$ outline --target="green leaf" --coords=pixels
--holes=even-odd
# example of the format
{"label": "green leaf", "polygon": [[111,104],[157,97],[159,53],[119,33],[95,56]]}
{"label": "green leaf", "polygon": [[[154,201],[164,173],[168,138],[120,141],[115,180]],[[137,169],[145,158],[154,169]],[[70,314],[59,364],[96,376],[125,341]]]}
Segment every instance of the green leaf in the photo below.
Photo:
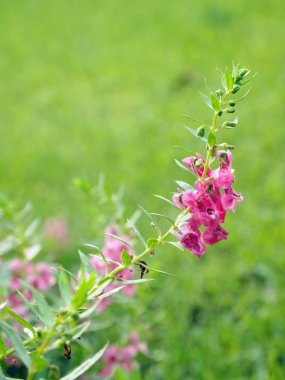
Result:
{"label": "green leaf", "polygon": [[158,245],[158,240],[155,238],[150,238],[147,240],[147,244],[148,248],[153,249]]}
{"label": "green leaf", "polygon": [[154,280],[151,278],[146,278],[148,279],[144,279],[128,280],[120,280],[118,279],[117,281],[126,285],[131,284],[136,284],[143,283],[147,282],[152,281]]}
{"label": "green leaf", "polygon": [[148,211],[143,208],[142,206],[138,205],[138,206],[145,214],[149,219],[153,225],[157,230],[160,234],[160,229],[157,223]]}
{"label": "green leaf", "polygon": [[187,115],[182,115],[189,119],[195,123],[196,123],[203,126],[207,126],[206,123],[203,122],[192,117]]}
{"label": "green leaf", "polygon": [[153,268],[147,265],[145,265],[141,263],[140,264],[140,265],[146,268],[151,271],[167,275],[174,277],[176,277],[172,274],[168,273],[168,272],[156,269]]}
{"label": "green leaf", "polygon": [[86,274],[87,272],[90,276],[92,273],[96,273],[94,268],[89,260],[85,254],[80,250],[79,251],[79,255],[82,263],[86,271]]}
{"label": "green leaf", "polygon": [[118,287],[107,292],[100,295],[101,296],[96,297],[96,299],[101,300],[110,296],[113,294],[118,292],[124,288],[124,286],[119,286],[121,287]]}
{"label": "green leaf", "polygon": [[4,301],[4,302],[0,304],[0,310],[2,310],[6,307],[7,303],[7,301]]}
{"label": "green leaf", "polygon": [[32,332],[35,337],[36,333],[36,332],[31,324],[27,321],[12,310],[7,306],[4,309],[11,315],[13,319],[14,319],[23,326],[27,328]]}
{"label": "green leaf", "polygon": [[41,371],[45,369],[47,366],[48,362],[44,357],[40,355],[35,351],[30,354],[32,358],[34,364],[37,370],[37,371]]}
{"label": "green leaf", "polygon": [[45,325],[49,326],[49,327],[53,325],[55,315],[42,294],[35,289],[27,283],[23,282],[26,287],[31,290],[32,293],[36,302],[36,305],[38,309],[39,313],[38,313],[41,320],[42,321],[43,321]]}
{"label": "green leaf", "polygon": [[1,334],[0,335],[0,355],[4,355],[5,354],[7,349],[3,338]]}
{"label": "green leaf", "polygon": [[34,315],[38,320],[41,320],[41,316],[40,315],[33,304],[31,304],[31,303],[19,290],[17,291],[20,297],[26,306]]}
{"label": "green leaf", "polygon": [[58,276],[58,284],[61,295],[66,305],[69,305],[73,293],[70,280],[67,274],[63,268],[60,268],[60,272]]}
{"label": "green leaf", "polygon": [[170,204],[175,207],[177,206],[173,203],[173,202],[166,198],[162,196],[154,194],[155,197],[160,199],[168,203],[169,204]]}
{"label": "green leaf", "polygon": [[135,225],[136,224],[132,224],[129,219],[128,221],[127,219],[127,221],[129,225],[135,232],[141,242],[145,248],[147,248],[147,244],[145,240],[140,232]]}
{"label": "green leaf", "polygon": [[26,366],[28,369],[31,365],[31,359],[28,354],[24,346],[22,341],[19,337],[18,332],[14,331],[16,330],[10,326],[5,322],[1,320],[0,321],[0,327],[11,341],[15,349],[15,350],[19,357],[23,362]]}
{"label": "green leaf", "polygon": [[208,142],[211,147],[213,147],[215,145],[216,141],[216,137],[210,130],[208,137]]}
{"label": "green leaf", "polygon": [[95,280],[95,273],[92,273],[88,279],[87,280],[83,277],[81,282],[75,292],[71,302],[72,307],[76,309],[82,306],[87,299],[87,297],[88,293],[94,284]]}
{"label": "green leaf", "polygon": [[194,191],[195,189],[189,184],[185,182],[181,181],[175,181],[181,189],[185,191],[189,190]]}
{"label": "green leaf", "polygon": [[170,225],[174,225],[175,224],[173,220],[167,216],[163,214],[159,213],[151,213],[151,215],[157,216],[162,218],[166,220],[172,224]]}
{"label": "green leaf", "polygon": [[202,97],[205,103],[209,108],[214,109],[211,102],[210,98],[206,95],[204,93],[200,92],[200,94]]}
{"label": "green leaf", "polygon": [[177,145],[176,145],[173,147],[180,149],[189,153],[192,155],[195,155],[195,152],[185,147]]}
{"label": "green leaf", "polygon": [[107,345],[104,347],[99,351],[92,357],[88,359],[79,366],[76,368],[71,372],[65,376],[60,379],[61,380],[73,380],[77,379],[94,365],[102,356],[106,350],[108,345]]}
{"label": "green leaf", "polygon": [[91,244],[85,244],[85,246],[96,250],[103,260],[105,266],[106,272],[107,275],[109,271],[109,270],[107,262],[105,256],[101,250],[96,246]]}
{"label": "green leaf", "polygon": [[184,248],[180,242],[166,241],[164,242],[166,243],[176,247],[177,248],[182,251],[184,251]]}
{"label": "green leaf", "polygon": [[194,176],[196,177],[195,173],[188,167],[184,165],[179,161],[176,158],[175,161],[177,165],[188,173],[189,173]]}
{"label": "green leaf", "polygon": [[206,141],[207,143],[207,139],[204,137],[198,135],[196,130],[195,130],[191,128],[186,126],[186,129],[195,137],[199,139],[205,143]]}
{"label": "green leaf", "polygon": [[90,327],[91,323],[91,321],[87,321],[83,323],[82,323],[77,326],[72,330],[70,331],[71,339],[71,340],[75,340],[82,336],[83,333]]}
{"label": "green leaf", "polygon": [[220,107],[219,102],[215,94],[213,93],[211,93],[210,98],[213,109],[218,112],[220,111]]}
{"label": "green leaf", "polygon": [[228,91],[232,91],[234,82],[233,79],[231,71],[229,68],[226,68],[225,73],[225,79]]}
{"label": "green leaf", "polygon": [[[109,233],[105,233],[105,235],[112,237],[117,240],[125,244],[131,248],[132,249],[134,248],[125,240],[121,238],[116,235]],[[133,224],[130,225],[133,226]]]}
{"label": "green leaf", "polygon": [[121,253],[121,261],[123,265],[127,267],[128,266],[130,265],[133,258],[132,257],[124,248],[123,251]]}

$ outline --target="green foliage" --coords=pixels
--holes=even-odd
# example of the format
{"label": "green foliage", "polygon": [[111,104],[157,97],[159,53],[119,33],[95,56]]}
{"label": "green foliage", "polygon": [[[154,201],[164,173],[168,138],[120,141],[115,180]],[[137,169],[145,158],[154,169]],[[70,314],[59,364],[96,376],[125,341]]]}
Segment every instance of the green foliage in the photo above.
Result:
{"label": "green foliage", "polygon": [[32,362],[30,357],[27,352],[23,344],[23,343],[18,334],[17,331],[4,321],[0,320],[0,330],[2,330],[11,341],[14,347],[16,352],[19,357],[27,367],[30,367]]}
{"label": "green foliage", "polygon": [[121,254],[121,261],[124,266],[129,266],[132,260],[132,255],[131,257],[125,249],[124,249]]}
{"label": "green foliage", "polygon": [[[126,186],[128,214],[140,203],[150,210],[165,215],[167,206],[148,196],[156,192],[167,194],[173,191],[173,177],[188,181],[188,174],[180,171],[169,159],[169,155],[195,155],[196,142],[187,138],[181,129],[180,113],[188,112],[203,120],[205,108],[195,94],[202,88],[205,72],[211,86],[216,84],[214,67],[224,67],[233,57],[255,68],[259,74],[248,102],[240,105],[241,128],[233,133],[225,129],[221,133],[239,148],[234,158],[238,190],[245,193],[245,202],[238,211],[237,217],[227,219],[230,237],[223,247],[213,247],[206,258],[197,262],[184,253],[178,254],[173,246],[164,247],[163,261],[166,269],[176,274],[176,280],[156,281],[140,290],[143,307],[136,305],[146,326],[145,338],[149,343],[155,363],[144,360],[145,378],[158,380],[173,378],[208,380],[224,379],[279,380],[284,377],[284,323],[283,319],[284,259],[284,185],[282,156],[284,136],[284,75],[282,70],[284,37],[284,3],[280,1],[211,2],[204,0],[197,2],[166,2],[161,0],[139,3],[128,0],[122,5],[117,1],[72,3],[65,0],[43,2],[40,7],[32,0],[21,2],[1,2],[0,47],[4,53],[1,62],[1,155],[2,191],[33,201],[42,218],[57,214],[67,216],[71,227],[71,248],[59,250],[58,261],[68,266],[78,264],[77,247],[86,237],[97,238],[99,233],[90,222],[88,211],[95,203],[83,205],[69,184],[75,176],[89,176],[92,180],[101,171],[107,173],[106,184],[115,190],[123,181]],[[271,280],[241,286],[239,274],[252,272],[260,262],[272,274]],[[171,150],[173,144],[187,146],[194,153]],[[154,266],[159,264],[159,259],[153,256]],[[140,229],[147,236],[147,226]]]}
{"label": "green foliage", "polygon": [[87,371],[101,358],[105,351],[107,347],[107,345],[104,347],[94,355],[90,358],[85,361],[79,366],[71,372],[65,376],[59,379],[62,380],[74,380],[76,379]]}

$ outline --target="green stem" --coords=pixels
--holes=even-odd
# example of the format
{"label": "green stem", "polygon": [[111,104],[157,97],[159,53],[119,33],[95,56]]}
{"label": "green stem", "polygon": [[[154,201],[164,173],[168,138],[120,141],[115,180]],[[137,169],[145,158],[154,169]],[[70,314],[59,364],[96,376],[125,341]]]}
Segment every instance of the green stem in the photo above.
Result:
{"label": "green stem", "polygon": [[[184,216],[188,213],[190,208],[189,207],[182,211],[181,213],[176,220],[176,222],[162,235],[158,238],[157,246],[161,245],[167,238],[171,233],[173,229],[174,230],[177,229],[180,223]],[[146,248],[142,253],[134,257],[130,264],[130,266],[136,264],[145,256],[153,251],[153,248],[149,247],[151,248]],[[108,278],[116,276],[115,275],[121,271],[126,268],[126,266],[120,265],[111,272],[110,272],[108,276],[105,276],[105,278],[110,277]],[[98,289],[98,285],[96,285],[90,290],[89,294],[93,293]]]}
{"label": "green stem", "polygon": [[[201,179],[202,183],[203,182],[205,181],[205,177],[210,164],[210,162],[213,151],[215,145],[208,147],[207,154],[204,167],[203,173]],[[210,133],[212,133],[215,137],[216,130],[216,126],[219,112],[217,111],[215,111],[210,129]],[[224,96],[220,101],[220,111],[224,104],[227,96],[228,96],[230,92],[227,91]]]}
{"label": "green stem", "polygon": [[[51,338],[53,337],[55,332],[56,332],[57,327],[61,324],[62,321],[61,321],[57,318],[49,331],[47,331],[47,332],[44,339],[42,343],[37,350],[37,354],[40,355],[42,355],[45,351],[45,350],[49,343]],[[35,365],[34,366],[34,362],[28,372],[27,379],[25,380],[33,380],[34,376],[36,373],[37,369]]]}
{"label": "green stem", "polygon": [[[14,353],[15,352],[15,348],[14,347],[9,349],[4,353],[5,354],[0,355],[0,361],[7,357],[8,356]],[[24,341],[23,340],[23,345],[26,347],[33,343],[35,343],[38,339],[38,337],[33,337],[35,338],[28,339]]]}

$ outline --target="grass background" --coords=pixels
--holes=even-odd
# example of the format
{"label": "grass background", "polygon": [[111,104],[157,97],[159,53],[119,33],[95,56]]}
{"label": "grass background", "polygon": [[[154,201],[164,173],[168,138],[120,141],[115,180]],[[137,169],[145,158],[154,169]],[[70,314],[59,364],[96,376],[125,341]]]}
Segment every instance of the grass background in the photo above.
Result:
{"label": "grass background", "polygon": [[193,256],[165,250],[155,259],[162,268],[176,274],[176,279],[161,279],[155,286],[141,290],[146,317],[157,321],[156,328],[145,335],[152,350],[158,353],[159,363],[148,370],[144,378],[209,380],[214,379],[283,379],[285,371],[284,311],[284,166],[285,32],[284,19],[285,5],[279,1],[185,1],[106,1],[28,0],[24,2],[3,0],[0,4],[0,123],[1,127],[0,150],[1,191],[21,199],[31,199],[42,218],[55,215],[64,215],[70,223],[72,242],[68,259],[77,260],[76,247],[87,233],[83,210],[72,186],[72,179],[81,175],[96,181],[100,172],[105,172],[109,190],[125,185],[128,211],[132,212],[138,203],[151,210],[164,212],[166,206],[151,197],[153,193],[166,195],[175,189],[173,179],[188,179],[175,164],[173,159],[184,157],[173,145],[187,145],[195,151],[197,144],[183,127],[185,123],[181,113],[207,119],[209,114],[198,94],[204,87],[204,76],[210,86],[218,86],[216,66],[222,68],[234,60],[250,67],[259,73],[248,98],[239,108],[240,125],[222,136],[235,145],[234,162],[237,178],[236,188],[243,193],[245,200],[235,215],[229,215],[226,225],[231,234],[229,240],[209,249],[208,254],[198,263]]}

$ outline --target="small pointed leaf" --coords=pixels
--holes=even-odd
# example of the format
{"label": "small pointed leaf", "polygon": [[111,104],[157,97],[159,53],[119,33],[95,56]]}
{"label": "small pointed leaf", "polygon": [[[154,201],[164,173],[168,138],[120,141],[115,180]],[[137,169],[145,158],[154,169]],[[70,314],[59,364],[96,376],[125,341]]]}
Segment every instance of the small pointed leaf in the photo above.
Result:
{"label": "small pointed leaf", "polygon": [[107,345],[104,347],[99,351],[92,357],[87,360],[80,365],[71,372],[65,376],[59,379],[62,380],[73,380],[77,379],[94,365],[103,355],[106,350],[108,345]]}
{"label": "small pointed leaf", "polygon": [[127,267],[128,266],[130,265],[133,258],[132,257],[124,248],[123,251],[121,253],[121,260],[123,265]]}

